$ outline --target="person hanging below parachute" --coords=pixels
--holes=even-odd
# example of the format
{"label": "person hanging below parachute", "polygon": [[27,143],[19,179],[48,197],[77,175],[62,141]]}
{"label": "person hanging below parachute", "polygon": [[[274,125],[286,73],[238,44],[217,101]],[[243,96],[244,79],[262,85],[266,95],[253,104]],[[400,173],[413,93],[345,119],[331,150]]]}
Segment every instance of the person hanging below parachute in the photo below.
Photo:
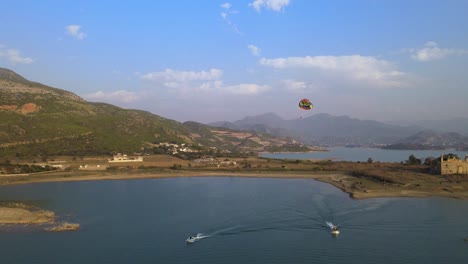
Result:
{"label": "person hanging below parachute", "polygon": [[[301,108],[303,110],[311,110],[313,108],[313,104],[311,103],[309,99],[303,99],[299,101],[299,108]],[[302,116],[300,116],[300,119],[302,119]]]}

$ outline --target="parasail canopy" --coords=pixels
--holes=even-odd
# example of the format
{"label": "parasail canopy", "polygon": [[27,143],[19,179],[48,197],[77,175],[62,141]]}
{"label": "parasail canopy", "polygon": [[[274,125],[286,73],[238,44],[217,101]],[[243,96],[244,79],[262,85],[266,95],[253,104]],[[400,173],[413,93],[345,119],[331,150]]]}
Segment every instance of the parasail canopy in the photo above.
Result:
{"label": "parasail canopy", "polygon": [[313,104],[311,103],[309,99],[301,99],[299,103],[299,107],[304,110],[311,110],[313,108]]}

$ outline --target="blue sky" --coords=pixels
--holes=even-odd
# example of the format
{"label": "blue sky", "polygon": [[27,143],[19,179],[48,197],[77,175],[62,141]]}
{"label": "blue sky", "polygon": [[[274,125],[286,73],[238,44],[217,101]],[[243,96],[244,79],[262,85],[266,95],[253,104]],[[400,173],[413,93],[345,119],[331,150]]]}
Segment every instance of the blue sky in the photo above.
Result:
{"label": "blue sky", "polygon": [[[4,0],[1,5],[0,28],[0,66],[11,69],[31,80],[73,92],[89,101],[107,102],[126,108],[142,109],[169,118],[181,121],[209,122],[223,120],[234,121],[246,116],[272,112],[289,119],[321,113],[382,121],[440,119],[447,119],[466,116],[468,112],[468,73],[468,1],[460,0],[438,1],[379,1],[375,0],[359,1],[261,0],[229,1],[46,1]],[[315,109],[305,112],[296,107],[301,98],[311,99]]]}

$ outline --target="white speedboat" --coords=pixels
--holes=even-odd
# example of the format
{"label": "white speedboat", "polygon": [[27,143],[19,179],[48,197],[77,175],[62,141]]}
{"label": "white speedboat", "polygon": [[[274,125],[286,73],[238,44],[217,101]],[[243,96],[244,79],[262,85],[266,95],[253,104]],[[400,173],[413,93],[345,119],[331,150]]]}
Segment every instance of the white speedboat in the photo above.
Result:
{"label": "white speedboat", "polygon": [[191,236],[186,239],[186,242],[189,243],[195,243],[195,242],[204,238],[208,236],[204,236],[202,233],[198,233],[197,236]]}
{"label": "white speedboat", "polygon": [[331,229],[331,234],[336,235],[338,235],[340,232],[337,226],[335,224]]}
{"label": "white speedboat", "polygon": [[187,238],[186,241],[188,243],[194,243],[199,239],[197,237],[193,237],[191,236]]}

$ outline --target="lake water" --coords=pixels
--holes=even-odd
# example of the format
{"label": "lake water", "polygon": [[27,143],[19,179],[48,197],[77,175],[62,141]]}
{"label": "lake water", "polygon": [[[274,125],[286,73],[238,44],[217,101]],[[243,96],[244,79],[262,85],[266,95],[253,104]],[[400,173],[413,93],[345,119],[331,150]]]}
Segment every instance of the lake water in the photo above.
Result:
{"label": "lake water", "polygon": [[[468,263],[468,242],[463,241],[468,235],[468,201],[436,198],[413,199],[409,198],[394,198],[359,200],[352,200],[344,193],[330,185],[312,180],[300,179],[269,179],[228,177],[220,178],[184,178],[48,183],[0,187],[0,200],[16,200],[32,202],[44,208],[55,211],[63,220],[80,223],[81,229],[75,232],[51,233],[42,231],[36,228],[13,229],[3,226],[0,235],[0,263],[10,264],[21,263],[87,263],[202,263],[206,264],[237,263],[344,263],[348,264],[455,263]],[[342,233],[334,238],[326,225],[327,221],[338,224]],[[191,245],[185,243],[186,237],[201,233],[207,237]]]}
{"label": "lake water", "polygon": [[422,160],[428,157],[441,157],[439,155],[451,153],[456,154],[463,159],[468,152],[465,152],[453,150],[390,150],[375,148],[356,148],[334,147],[328,149],[331,151],[321,152],[297,153],[265,153],[260,156],[269,158],[304,159],[331,159],[337,161],[351,161],[355,162],[360,161],[366,161],[371,157],[374,161],[389,162],[399,162],[407,160],[410,155],[413,155]]}

